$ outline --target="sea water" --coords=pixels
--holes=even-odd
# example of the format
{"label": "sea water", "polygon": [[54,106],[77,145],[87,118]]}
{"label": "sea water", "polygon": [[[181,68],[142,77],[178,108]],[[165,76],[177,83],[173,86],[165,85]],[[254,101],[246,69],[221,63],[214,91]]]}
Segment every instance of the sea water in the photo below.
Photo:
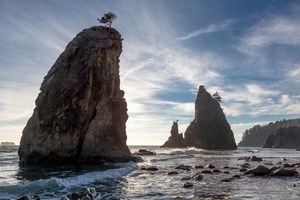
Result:
{"label": "sea water", "polygon": [[[241,148],[231,151],[210,151],[198,149],[172,149],[160,148],[157,146],[130,146],[132,154],[140,149],[146,149],[155,152],[157,155],[147,156],[142,156],[144,162],[136,164],[131,162],[118,164],[108,163],[101,165],[87,165],[43,166],[23,167],[19,166],[17,153],[18,145],[13,147],[0,147],[0,199],[16,199],[23,196],[31,198],[37,196],[41,199],[64,199],[71,194],[89,190],[93,191],[93,196],[89,199],[211,199],[277,199],[287,200],[300,199],[300,181],[299,176],[291,177],[263,177],[245,176],[239,170],[242,164],[248,163],[249,168],[262,164],[271,168],[282,163],[300,163],[300,151],[283,149]],[[203,174],[203,180],[196,180],[192,178],[197,173],[204,170],[207,164],[212,164],[219,170],[211,174]],[[259,163],[242,160],[238,158],[252,156],[263,157],[263,161]],[[186,170],[174,169],[181,164],[193,166],[192,170]],[[143,167],[155,166],[158,170],[154,171],[143,170]],[[192,187],[186,188],[182,186],[187,182],[191,183]],[[170,171],[175,171],[179,174],[167,175]],[[230,180],[229,182],[223,182],[224,178]],[[194,167],[202,165],[204,169]]]}

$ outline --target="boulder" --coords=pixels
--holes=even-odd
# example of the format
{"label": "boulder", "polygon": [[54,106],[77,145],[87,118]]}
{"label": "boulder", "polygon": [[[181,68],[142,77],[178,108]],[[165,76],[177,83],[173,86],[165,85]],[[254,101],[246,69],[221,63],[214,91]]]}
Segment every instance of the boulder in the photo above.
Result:
{"label": "boulder", "polygon": [[119,57],[122,51],[122,38],[118,31],[112,28],[99,26],[86,29],[79,33],[67,46],[64,52],[61,54],[45,77],[41,85],[40,92],[35,102],[36,106],[32,115],[23,131],[18,153],[20,158],[20,162],[29,164],[40,163],[66,163],[89,162],[97,162],[100,160],[106,160],[116,162],[121,162],[130,160],[131,154],[126,144],[127,136],[126,137],[127,106],[124,96],[124,92],[120,89],[119,66]]}
{"label": "boulder", "polygon": [[176,169],[187,170],[188,171],[192,169],[193,169],[193,167],[189,165],[186,165],[182,164],[174,168]]}
{"label": "boulder", "polygon": [[236,145],[233,133],[220,106],[219,102],[210,95],[203,86],[200,85],[195,104],[195,118],[188,127],[185,133],[185,142],[188,147],[193,147],[205,149],[236,149]]}
{"label": "boulder", "polygon": [[172,148],[184,148],[186,147],[182,132],[179,135],[178,126],[178,120],[176,121],[174,121],[170,131],[171,135],[168,139],[161,147]]}
{"label": "boulder", "polygon": [[284,148],[295,149],[300,148],[300,127],[289,127],[287,128],[281,128],[276,130],[275,132],[268,136],[263,147],[266,148]]}
{"label": "boulder", "polygon": [[262,176],[269,175],[272,171],[268,168],[262,165],[259,165],[253,169],[250,170],[245,173],[246,174],[252,174],[256,176]]}
{"label": "boulder", "polygon": [[279,169],[274,170],[272,175],[279,176],[293,176],[298,175],[298,172],[294,170],[290,169],[281,168]]}
{"label": "boulder", "polygon": [[157,154],[148,150],[142,149],[138,150],[140,151],[133,153],[136,155],[141,155],[139,156],[146,155],[155,155]]}

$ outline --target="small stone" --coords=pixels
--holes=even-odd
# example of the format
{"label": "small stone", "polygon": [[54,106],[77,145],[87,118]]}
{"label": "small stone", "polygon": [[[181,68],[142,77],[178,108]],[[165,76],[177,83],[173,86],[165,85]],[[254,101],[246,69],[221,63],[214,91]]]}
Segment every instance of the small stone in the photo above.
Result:
{"label": "small stone", "polygon": [[201,165],[197,165],[196,164],[195,169],[200,169],[205,168]]}
{"label": "small stone", "polygon": [[287,159],[285,158],[280,159],[283,161],[287,161]]}
{"label": "small stone", "polygon": [[175,169],[188,170],[188,171],[192,169],[193,169],[193,167],[189,165],[186,165],[182,164],[176,167],[175,168]]}
{"label": "small stone", "polygon": [[239,175],[234,175],[233,178],[241,178],[241,176]]}
{"label": "small stone", "polygon": [[233,178],[224,178],[226,179],[222,179],[221,182],[229,182],[233,180]]}
{"label": "small stone", "polygon": [[141,167],[141,170],[152,171],[158,171],[158,168],[154,166],[149,166],[151,167]]}
{"label": "small stone", "polygon": [[144,155],[142,156],[149,155],[156,155],[156,153],[150,151],[145,149],[140,149],[139,151],[134,153],[134,154],[139,155]]}
{"label": "small stone", "polygon": [[212,172],[215,173],[220,173],[221,171],[217,169],[213,169]]}
{"label": "small stone", "polygon": [[186,177],[184,177],[179,180],[185,181],[190,180],[193,178],[188,176]]}
{"label": "small stone", "polygon": [[240,166],[243,168],[250,168],[251,166],[251,164],[247,163],[245,163]]}
{"label": "small stone", "polygon": [[223,169],[229,169],[231,167],[227,166],[224,166]]}
{"label": "small stone", "polygon": [[250,158],[250,162],[251,161],[259,162],[262,161],[262,158],[255,156],[251,156]]}
{"label": "small stone", "polygon": [[199,181],[203,180],[204,176],[202,174],[198,173],[194,175],[193,178],[198,181]]}
{"label": "small stone", "polygon": [[206,174],[212,174],[212,171],[208,170],[202,170],[201,173]]}
{"label": "small stone", "polygon": [[227,174],[231,173],[228,171],[223,171],[222,173]]}
{"label": "small stone", "polygon": [[180,174],[176,171],[171,171],[166,174],[168,175],[175,175]]}
{"label": "small stone", "polygon": [[208,164],[206,167],[206,168],[213,169],[215,168],[215,166],[211,164]]}
{"label": "small stone", "polygon": [[185,188],[189,188],[193,187],[193,183],[189,182],[185,182],[187,183],[184,183],[182,187]]}

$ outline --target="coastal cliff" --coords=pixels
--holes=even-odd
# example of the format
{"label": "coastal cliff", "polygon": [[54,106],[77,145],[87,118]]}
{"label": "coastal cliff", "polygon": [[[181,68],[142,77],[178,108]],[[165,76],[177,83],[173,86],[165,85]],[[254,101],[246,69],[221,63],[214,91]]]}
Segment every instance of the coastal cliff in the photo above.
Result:
{"label": "coastal cliff", "polygon": [[300,127],[290,127],[288,128],[282,128],[278,129],[272,134],[268,136],[263,147],[266,148],[285,148],[296,149],[300,148]]}
{"label": "coastal cliff", "polygon": [[104,160],[120,162],[127,161],[131,158],[131,154],[126,144],[127,136],[126,137],[127,106],[124,96],[124,92],[120,89],[119,66],[119,57],[122,51],[122,39],[120,34],[115,29],[101,26],[96,26],[84,30],[77,35],[67,46],[64,52],[61,54],[44,79],[41,85],[40,92],[36,100],[36,106],[33,114],[23,131],[19,149],[20,162],[29,164],[36,163],[66,163],[89,162],[98,162]]}
{"label": "coastal cliff", "polygon": [[241,140],[238,146],[245,147],[263,147],[265,142],[267,138],[277,130],[281,128],[286,128],[295,126],[296,127],[300,127],[300,119],[291,119],[287,120],[283,120],[274,122],[270,122],[269,124],[263,126],[259,125],[257,125],[247,130],[243,133],[242,142]]}

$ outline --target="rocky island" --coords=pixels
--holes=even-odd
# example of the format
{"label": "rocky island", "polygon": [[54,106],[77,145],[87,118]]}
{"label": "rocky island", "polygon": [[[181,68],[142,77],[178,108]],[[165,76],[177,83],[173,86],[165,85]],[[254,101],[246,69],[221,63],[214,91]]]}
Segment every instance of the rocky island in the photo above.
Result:
{"label": "rocky island", "polygon": [[127,136],[126,137],[127,106],[124,96],[124,92],[120,89],[119,66],[119,57],[122,51],[122,38],[118,31],[112,28],[100,26],[96,26],[84,30],[77,35],[67,46],[65,50],[59,57],[44,79],[41,85],[40,92],[36,100],[36,106],[32,115],[23,131],[18,153],[21,163],[31,164],[38,163],[60,163],[97,162],[105,160],[116,162],[121,162],[131,160],[131,154],[126,144]]}
{"label": "rocky island", "polygon": [[[195,118],[188,127],[184,134],[184,147],[193,147],[205,149],[236,149],[236,145],[233,133],[220,106],[219,102],[210,95],[203,86],[200,86],[198,91],[197,98],[195,104]],[[179,148],[183,147],[182,142],[180,135],[176,131],[176,125],[173,124],[175,131],[171,132],[171,136],[167,142],[162,147],[172,147]],[[178,141],[178,143],[175,142]]]}

